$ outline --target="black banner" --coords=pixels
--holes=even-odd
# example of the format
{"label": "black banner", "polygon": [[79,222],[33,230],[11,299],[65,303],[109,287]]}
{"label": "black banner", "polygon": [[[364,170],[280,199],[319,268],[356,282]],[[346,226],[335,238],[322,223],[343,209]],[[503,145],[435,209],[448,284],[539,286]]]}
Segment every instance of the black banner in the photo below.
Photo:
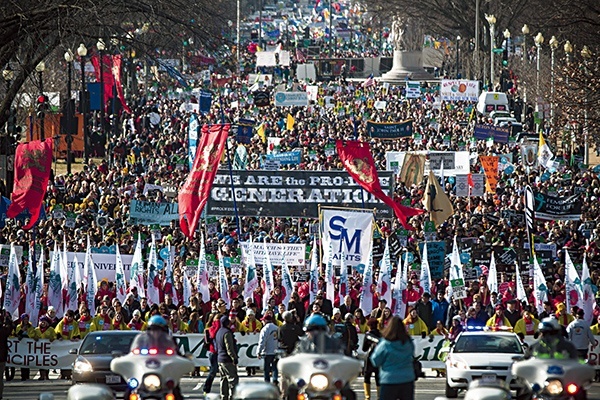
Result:
{"label": "black banner", "polygon": [[582,212],[581,209],[581,202],[579,199],[580,195],[574,195],[566,197],[557,197],[549,196],[540,192],[534,194],[535,205],[534,207],[536,219],[551,220],[580,220]]}
{"label": "black banner", "polygon": [[413,121],[411,120],[401,122],[393,123],[380,123],[371,121],[367,121],[367,132],[371,138],[387,139],[395,139],[412,136],[413,130]]}
{"label": "black banner", "polygon": [[[318,217],[318,206],[364,208],[377,210],[377,218],[393,218],[393,213],[389,207],[356,184],[351,176],[346,171],[272,171],[256,170],[254,171],[233,171],[233,186],[235,190],[238,214],[242,216],[291,217]],[[231,189],[231,180],[227,170],[218,170],[212,187],[206,209],[207,215],[217,216],[234,214],[234,208]],[[391,171],[378,171],[381,187],[386,194],[391,195],[393,180]],[[360,197],[364,195],[364,205]]]}

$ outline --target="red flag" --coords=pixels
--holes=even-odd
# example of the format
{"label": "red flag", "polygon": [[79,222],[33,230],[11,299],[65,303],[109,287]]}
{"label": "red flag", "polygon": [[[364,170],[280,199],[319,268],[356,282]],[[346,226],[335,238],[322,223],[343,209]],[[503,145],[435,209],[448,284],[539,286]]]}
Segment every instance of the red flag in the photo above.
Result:
{"label": "red flag", "polygon": [[467,176],[468,185],[471,189],[472,188],[474,187],[474,182],[472,176],[472,175],[470,172]]}
{"label": "red flag", "polygon": [[381,188],[374,161],[371,153],[369,144],[365,142],[349,141],[344,142],[339,139],[336,144],[338,154],[343,163],[344,167],[347,171],[359,185],[389,206],[393,209],[396,216],[402,224],[405,229],[413,229],[408,223],[408,217],[424,213],[423,210],[407,207],[397,203],[390,197],[385,194]]}
{"label": "red flag", "polygon": [[[103,55],[102,60],[103,60],[102,71],[102,80],[104,85],[103,92],[103,106],[106,107],[108,100],[112,98],[113,94],[112,90],[114,83],[112,68],[112,55]],[[98,55],[91,56],[91,61],[94,67],[97,82],[101,82],[100,75],[100,60]]]}
{"label": "red flag", "polygon": [[178,198],[180,221],[180,226],[183,233],[189,238],[193,238],[194,232],[195,231],[203,209],[208,199],[209,193],[221,159],[225,148],[225,144],[230,128],[230,124],[224,124],[220,125],[203,125],[201,137],[197,152],[192,169],[189,174],[183,187],[179,193]]}
{"label": "red flag", "polygon": [[19,144],[16,150],[14,169],[14,187],[12,195],[12,202],[7,211],[7,217],[14,218],[26,209],[32,214],[29,223],[22,228],[27,230],[33,227],[38,219],[42,203],[46,193],[47,186],[51,172],[53,143],[52,138],[48,138],[43,141],[33,141],[26,143]]}
{"label": "red flag", "polygon": [[122,85],[121,72],[122,57],[119,53],[118,55],[112,55],[112,74],[114,78],[114,82],[117,94],[118,97],[124,111],[130,114],[132,114],[131,110],[128,106],[125,99]]}

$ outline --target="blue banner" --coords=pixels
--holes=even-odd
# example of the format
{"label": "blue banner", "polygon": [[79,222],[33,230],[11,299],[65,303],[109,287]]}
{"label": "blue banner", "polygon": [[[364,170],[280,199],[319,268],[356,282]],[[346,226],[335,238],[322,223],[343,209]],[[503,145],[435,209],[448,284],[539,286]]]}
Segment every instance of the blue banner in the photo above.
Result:
{"label": "blue banner", "polygon": [[297,165],[301,163],[302,154],[302,150],[294,150],[296,151],[268,154],[266,156],[266,161],[279,161],[280,165]]}
{"label": "blue banner", "polygon": [[238,123],[237,138],[238,143],[248,144],[250,143],[254,133],[253,130],[255,123],[255,121],[251,119],[239,119]]}
{"label": "blue banner", "polygon": [[478,140],[486,140],[491,137],[493,138],[494,142],[507,144],[510,133],[510,127],[502,127],[491,125],[476,124],[475,127],[473,136]]}
{"label": "blue banner", "polygon": [[210,111],[212,100],[212,93],[207,91],[202,91],[200,92],[199,105],[199,111],[204,114],[208,114]]}
{"label": "blue banner", "polygon": [[101,107],[101,82],[90,82],[86,84],[89,95],[89,111],[99,111]]}
{"label": "blue banner", "polygon": [[171,221],[175,220],[179,220],[179,216],[178,203],[161,203],[133,200],[132,200],[131,202],[129,219],[130,223],[140,225],[152,225],[157,224],[163,226],[169,226]]}
{"label": "blue banner", "polygon": [[[446,242],[442,241],[431,241],[427,243],[428,260],[432,279],[439,279],[443,278],[444,274],[444,262],[446,254]],[[419,242],[419,248],[420,254],[423,254],[423,247],[425,242]]]}
{"label": "blue banner", "polygon": [[412,136],[413,130],[413,121],[411,120],[401,122],[393,123],[380,123],[371,121],[367,121],[367,132],[371,138],[389,139],[395,139],[404,137],[408,137]]}

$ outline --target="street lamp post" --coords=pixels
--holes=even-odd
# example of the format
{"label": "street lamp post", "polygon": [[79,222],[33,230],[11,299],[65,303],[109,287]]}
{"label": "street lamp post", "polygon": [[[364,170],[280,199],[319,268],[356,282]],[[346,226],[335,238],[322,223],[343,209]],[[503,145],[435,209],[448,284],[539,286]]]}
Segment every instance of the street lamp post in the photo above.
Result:
{"label": "street lamp post", "polygon": [[81,68],[81,85],[80,104],[81,112],[83,115],[83,125],[84,159],[84,163],[87,165],[89,159],[88,148],[88,138],[89,134],[88,131],[89,127],[88,127],[87,104],[85,83],[85,58],[87,54],[87,49],[83,43],[81,43],[77,50],[77,54],[80,56]]}
{"label": "street lamp post", "polygon": [[522,56],[522,60],[524,60],[524,58],[527,54],[526,38],[527,36],[530,32],[529,28],[527,24],[524,24],[521,30],[521,31],[523,35],[523,43]]}
{"label": "street lamp post", "polygon": [[494,52],[495,45],[494,41],[495,31],[496,18],[494,15],[490,15],[486,14],[485,17],[488,22],[490,26],[490,83],[491,89],[493,92],[494,82]]}
{"label": "street lamp post", "polygon": [[[584,104],[584,164],[589,166],[589,147],[588,138],[589,134],[588,129],[588,112],[589,94],[589,90],[586,86],[586,90]],[[589,50],[588,46],[584,46],[581,52],[581,56],[583,57],[584,61],[586,77],[587,79],[587,68],[588,62],[592,56],[592,52]]]}
{"label": "street lamp post", "polygon": [[[45,62],[41,61],[35,68],[38,74],[40,83],[40,95],[43,101],[40,101],[42,108],[45,106],[44,97],[43,74],[45,67]],[[43,109],[39,111],[40,127],[39,131],[40,135],[40,140],[44,141],[45,137],[45,110]]]}
{"label": "street lamp post", "polygon": [[570,57],[573,51],[573,47],[570,42],[568,39],[564,45],[564,50],[566,55],[566,59],[567,65],[570,64]]}
{"label": "street lamp post", "polygon": [[459,36],[457,36],[456,41],[456,78],[459,79],[460,63],[460,43],[461,37]]}
{"label": "street lamp post", "polygon": [[551,111],[550,110],[551,118],[551,124],[553,127],[554,121],[554,112],[555,90],[555,70],[554,72],[555,64],[555,51],[558,47],[558,41],[555,36],[552,36],[549,42],[550,47],[551,51],[551,101],[550,105]]}
{"label": "street lamp post", "polygon": [[[540,56],[541,46],[544,42],[544,38],[540,31],[534,39],[537,51],[536,56],[536,96],[535,101],[536,103],[535,108],[538,115],[537,119],[540,119],[539,111],[540,81]],[[540,131],[539,130],[539,122],[536,126],[536,132]]]}
{"label": "street lamp post", "polygon": [[100,82],[100,123],[101,135],[105,135],[105,114],[104,91],[104,50],[107,48],[102,38],[97,41],[96,47],[99,53]]}
{"label": "street lamp post", "polygon": [[[7,129],[6,135],[0,135],[0,154],[4,156],[2,158],[2,163],[0,166],[2,169],[4,180],[4,190],[1,194],[9,198],[12,191],[13,186],[14,168],[11,166],[9,158],[12,154],[10,134],[11,133],[9,129]],[[6,67],[2,72],[2,76],[6,84],[6,91],[8,92],[10,88],[11,82],[14,78],[14,72],[8,63]]]}
{"label": "street lamp post", "polygon": [[71,172],[72,150],[72,141],[73,141],[71,129],[72,125],[72,118],[74,111],[71,106],[72,76],[72,63],[74,59],[73,53],[69,50],[64,54],[64,58],[67,64],[67,106],[65,109],[69,115],[64,116],[66,121],[68,121],[66,135],[65,139],[67,146],[67,173],[70,174]]}

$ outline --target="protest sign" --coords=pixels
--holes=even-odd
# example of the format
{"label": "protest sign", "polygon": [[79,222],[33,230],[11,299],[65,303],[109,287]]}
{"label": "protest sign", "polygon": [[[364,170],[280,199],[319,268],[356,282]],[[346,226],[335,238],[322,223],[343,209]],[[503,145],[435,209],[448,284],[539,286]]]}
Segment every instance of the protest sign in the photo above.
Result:
{"label": "protest sign", "polygon": [[179,220],[179,216],[178,203],[160,203],[136,200],[131,200],[129,221],[133,224],[146,225],[158,224],[162,226],[169,226],[171,221],[175,220]]}
{"label": "protest sign", "polygon": [[413,130],[413,120],[407,120],[407,121],[387,123],[382,123],[371,121],[367,121],[367,132],[371,138],[387,139],[397,139],[405,137],[411,137]]}

